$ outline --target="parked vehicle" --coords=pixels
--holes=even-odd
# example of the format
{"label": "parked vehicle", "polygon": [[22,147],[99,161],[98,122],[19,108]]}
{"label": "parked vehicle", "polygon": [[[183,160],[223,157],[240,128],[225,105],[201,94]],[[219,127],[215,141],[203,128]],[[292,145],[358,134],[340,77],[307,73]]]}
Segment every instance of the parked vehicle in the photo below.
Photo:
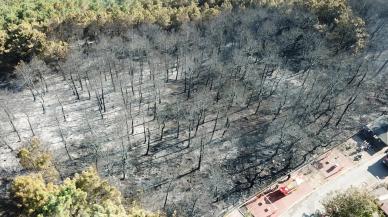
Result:
{"label": "parked vehicle", "polygon": [[382,162],[387,166],[388,166],[388,154],[386,155],[385,155]]}

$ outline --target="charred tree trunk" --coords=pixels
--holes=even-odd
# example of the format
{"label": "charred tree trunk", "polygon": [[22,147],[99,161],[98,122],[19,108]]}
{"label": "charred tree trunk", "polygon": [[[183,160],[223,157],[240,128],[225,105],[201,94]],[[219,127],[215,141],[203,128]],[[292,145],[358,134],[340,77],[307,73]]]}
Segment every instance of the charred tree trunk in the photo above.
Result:
{"label": "charred tree trunk", "polygon": [[63,105],[59,99],[58,95],[57,98],[58,102],[61,107],[62,117],[63,115],[64,122],[66,122],[66,115],[65,114]]}
{"label": "charred tree trunk", "polygon": [[148,139],[146,153],[143,155],[148,156],[149,155],[150,147],[150,131],[148,127],[147,129],[148,135]]}
{"label": "charred tree trunk", "polygon": [[201,138],[200,149],[200,153],[198,161],[198,164],[196,168],[195,169],[196,172],[198,169],[198,172],[201,168],[201,165],[203,157],[204,146],[203,142],[203,138]]}
{"label": "charred tree trunk", "polygon": [[21,140],[20,134],[19,133],[11,117],[11,116],[8,111],[4,108],[4,110],[7,116],[11,126],[12,126],[13,130],[16,134],[18,138],[18,142],[22,141]]}
{"label": "charred tree trunk", "polygon": [[75,96],[76,94],[77,100],[80,100],[80,98],[78,90],[75,84],[75,82],[73,78],[72,74],[70,74],[71,81],[73,88]]}
{"label": "charred tree trunk", "polygon": [[60,123],[57,117],[55,115],[55,117],[59,131],[62,141],[64,144],[65,149],[68,157],[69,159],[69,160],[73,161],[73,160],[69,152],[66,140],[63,133],[61,128]]}
{"label": "charred tree trunk", "polygon": [[25,114],[27,118],[28,123],[31,131],[32,135],[35,136],[35,133],[33,129],[32,125],[30,121],[29,115],[26,113]]}
{"label": "charred tree trunk", "polygon": [[212,141],[215,132],[216,130],[218,119],[219,115],[219,111],[217,111],[217,113],[215,121],[212,132],[211,137],[210,141],[211,139]]}
{"label": "charred tree trunk", "polygon": [[176,138],[179,139],[180,127],[180,122],[181,121],[177,120],[177,131]]}
{"label": "charred tree trunk", "polygon": [[163,140],[165,125],[165,121],[163,121],[162,124],[160,135],[160,139],[158,139],[162,141]]}
{"label": "charred tree trunk", "polygon": [[349,108],[355,101],[357,97],[357,94],[356,96],[349,98],[348,102],[344,110],[341,114],[338,120],[335,125],[336,126],[338,126],[342,120],[344,116]]}

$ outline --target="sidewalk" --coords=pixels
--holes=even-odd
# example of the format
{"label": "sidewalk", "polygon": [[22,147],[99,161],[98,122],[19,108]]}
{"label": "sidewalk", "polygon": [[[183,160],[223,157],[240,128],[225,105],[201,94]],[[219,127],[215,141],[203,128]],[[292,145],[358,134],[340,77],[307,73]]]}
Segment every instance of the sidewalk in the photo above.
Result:
{"label": "sidewalk", "polygon": [[387,181],[388,169],[381,161],[384,155],[384,151],[380,151],[367,161],[362,162],[361,164],[351,168],[335,178],[331,179],[323,185],[316,189],[308,195],[305,196],[302,201],[296,203],[280,216],[283,217],[301,217],[312,214],[317,210],[322,210],[321,202],[328,196],[329,196],[331,192],[344,190],[352,186],[366,187],[367,186],[379,183],[381,181]]}
{"label": "sidewalk", "polygon": [[256,217],[302,217],[308,214],[314,213],[317,209],[321,209],[321,201],[332,191],[345,189],[352,186],[378,183],[379,179],[374,176],[378,176],[383,179],[388,176],[388,169],[380,161],[384,154],[385,149],[371,155],[366,152],[362,152],[363,158],[359,161],[354,161],[354,150],[361,144],[354,139],[350,139],[338,147],[331,150],[310,164],[291,174],[291,178],[299,177],[304,181],[297,186],[296,190],[287,195],[279,193],[279,188],[276,188],[266,194],[259,194],[253,197],[238,208],[226,215],[226,217],[240,217],[244,215]]}

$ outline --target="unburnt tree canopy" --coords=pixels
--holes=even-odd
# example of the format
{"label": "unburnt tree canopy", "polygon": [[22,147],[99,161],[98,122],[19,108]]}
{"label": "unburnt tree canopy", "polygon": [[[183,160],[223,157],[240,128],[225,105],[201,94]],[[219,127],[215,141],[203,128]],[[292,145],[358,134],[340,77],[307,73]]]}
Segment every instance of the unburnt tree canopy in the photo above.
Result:
{"label": "unburnt tree canopy", "polygon": [[[3,6],[0,10],[0,65],[6,68],[22,60],[28,60],[33,55],[40,55],[49,61],[65,57],[67,50],[67,44],[73,37],[95,37],[99,30],[104,32],[103,27],[111,28],[113,33],[123,31],[130,26],[146,23],[155,23],[166,29],[175,28],[189,21],[196,21],[200,19],[208,19],[233,8],[245,8],[253,6],[262,7],[286,7],[290,8],[301,7],[313,12],[318,18],[318,23],[326,26],[318,29],[328,33],[328,38],[335,42],[343,49],[352,47],[355,52],[359,51],[365,47],[367,37],[363,20],[353,14],[346,0],[324,0],[320,1],[314,0],[249,0],[237,1],[233,0],[205,1],[188,0],[179,2],[158,0],[154,1],[143,0],[121,1],[87,0],[79,1],[39,0],[15,1],[3,0]],[[113,31],[115,25],[119,26],[117,30]]]}
{"label": "unburnt tree canopy", "polygon": [[330,217],[342,217],[346,216],[363,217],[368,217],[376,215],[377,216],[385,216],[381,212],[375,198],[369,194],[366,190],[354,188],[350,188],[343,192],[336,193],[327,199],[323,202],[324,210],[324,214]]}
{"label": "unburnt tree canopy", "polygon": [[12,200],[17,204],[21,211],[21,215],[44,217],[53,216],[59,217],[82,216],[94,216],[139,217],[159,217],[159,214],[145,211],[135,204],[127,212],[123,205],[120,192],[106,181],[102,180],[98,175],[95,169],[89,168],[80,174],[76,174],[73,178],[68,178],[61,184],[46,183],[41,174],[35,173],[16,177],[12,183],[10,191]]}
{"label": "unburnt tree canopy", "polygon": [[308,0],[304,2],[308,9],[312,10],[315,15],[316,13],[320,25],[326,25],[322,28],[328,29],[329,39],[332,43],[336,45],[341,47],[341,49],[347,49],[352,48],[356,52],[360,51],[366,46],[366,42],[368,35],[366,30],[364,21],[359,17],[356,16],[348,5],[348,0]]}
{"label": "unburnt tree canopy", "polygon": [[33,137],[27,145],[19,150],[17,156],[22,167],[30,171],[37,172],[42,172],[44,178],[51,181],[57,179],[59,175],[55,168],[51,153],[43,149],[41,142],[37,137]]}

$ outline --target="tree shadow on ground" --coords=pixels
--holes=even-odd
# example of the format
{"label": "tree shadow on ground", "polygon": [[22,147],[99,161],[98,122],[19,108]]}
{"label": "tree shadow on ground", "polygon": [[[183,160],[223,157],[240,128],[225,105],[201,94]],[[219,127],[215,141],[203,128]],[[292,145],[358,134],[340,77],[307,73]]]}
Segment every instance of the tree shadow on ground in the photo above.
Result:
{"label": "tree shadow on ground", "polygon": [[10,184],[10,180],[3,179],[5,180],[0,179],[0,216],[4,217],[19,216],[16,214],[20,213],[18,211],[19,208],[16,205],[16,204],[11,201],[7,192],[8,190],[7,186]]}

